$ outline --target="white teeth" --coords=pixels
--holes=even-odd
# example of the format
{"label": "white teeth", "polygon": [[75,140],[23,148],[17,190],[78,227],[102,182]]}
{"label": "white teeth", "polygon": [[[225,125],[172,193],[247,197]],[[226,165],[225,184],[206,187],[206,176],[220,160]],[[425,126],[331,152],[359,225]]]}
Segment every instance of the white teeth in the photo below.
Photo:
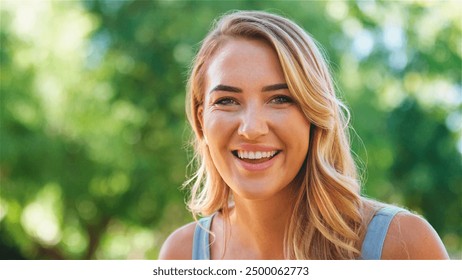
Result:
{"label": "white teeth", "polygon": [[274,156],[277,152],[277,151],[262,152],[260,151],[252,152],[254,151],[243,151],[239,150],[237,153],[239,158],[244,159],[254,159],[269,158]]}

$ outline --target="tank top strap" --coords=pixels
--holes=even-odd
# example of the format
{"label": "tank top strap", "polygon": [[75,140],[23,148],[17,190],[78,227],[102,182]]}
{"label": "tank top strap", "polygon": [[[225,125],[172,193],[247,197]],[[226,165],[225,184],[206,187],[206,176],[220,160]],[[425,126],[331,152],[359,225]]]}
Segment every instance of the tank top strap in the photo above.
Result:
{"label": "tank top strap", "polygon": [[214,215],[202,218],[198,221],[196,225],[193,239],[192,254],[192,260],[210,260],[210,247],[209,236],[211,223]]}
{"label": "tank top strap", "polygon": [[361,255],[361,259],[366,260],[380,260],[381,258],[384,242],[391,222],[395,215],[400,212],[407,211],[405,209],[390,205],[388,205],[378,210],[370,222],[368,226],[364,240],[362,246]]}

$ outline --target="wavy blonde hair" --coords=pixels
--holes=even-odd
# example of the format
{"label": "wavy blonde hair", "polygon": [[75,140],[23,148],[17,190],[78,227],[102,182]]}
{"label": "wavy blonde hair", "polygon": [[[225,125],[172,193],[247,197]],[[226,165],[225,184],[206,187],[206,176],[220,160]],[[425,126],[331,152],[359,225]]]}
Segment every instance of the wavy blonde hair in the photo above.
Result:
{"label": "wavy blonde hair", "polygon": [[297,178],[298,187],[291,219],[286,230],[285,247],[285,257],[291,259],[354,259],[360,256],[360,244],[365,231],[364,226],[359,182],[356,167],[351,154],[348,132],[348,110],[336,96],[335,89],[325,58],[311,36],[296,24],[281,16],[259,11],[237,11],[223,16],[217,21],[203,41],[193,63],[187,88],[186,105],[187,116],[194,132],[193,144],[195,153],[194,161],[194,175],[184,184],[191,187],[188,207],[195,217],[199,215],[207,215],[220,210],[225,216],[229,214],[228,204],[232,199],[230,189],[223,180],[214,165],[204,140],[201,126],[198,117],[198,109],[204,101],[206,69],[211,59],[225,41],[240,38],[265,41],[276,51],[290,91],[305,116],[311,124],[309,147],[305,163]]}

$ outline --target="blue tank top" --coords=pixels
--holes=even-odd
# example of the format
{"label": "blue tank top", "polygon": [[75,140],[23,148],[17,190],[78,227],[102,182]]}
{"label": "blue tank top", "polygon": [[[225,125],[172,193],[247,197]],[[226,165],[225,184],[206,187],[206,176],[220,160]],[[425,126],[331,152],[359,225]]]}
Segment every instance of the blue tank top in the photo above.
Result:
{"label": "blue tank top", "polygon": [[[368,226],[367,231],[362,246],[360,259],[367,260],[377,260],[381,259],[384,241],[386,237],[390,223],[395,215],[399,212],[407,210],[398,207],[389,205],[377,211]],[[210,251],[209,232],[211,223],[214,215],[200,219],[196,225],[193,239],[192,254],[192,260],[210,260]]]}

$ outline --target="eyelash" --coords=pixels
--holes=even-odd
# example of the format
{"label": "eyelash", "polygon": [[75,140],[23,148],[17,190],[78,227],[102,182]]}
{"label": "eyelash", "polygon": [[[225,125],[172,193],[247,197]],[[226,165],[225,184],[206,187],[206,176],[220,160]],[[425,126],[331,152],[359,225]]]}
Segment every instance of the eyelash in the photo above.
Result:
{"label": "eyelash", "polygon": [[[293,103],[293,99],[291,97],[284,95],[280,95],[278,96],[274,96],[276,97],[272,98],[270,102],[273,103],[278,104]],[[279,101],[276,101],[277,100]]]}
{"label": "eyelash", "polygon": [[[270,101],[270,103],[275,104],[279,104],[294,103],[293,99],[291,97],[284,95],[280,95],[273,97]],[[217,100],[213,103],[213,105],[226,106],[235,105],[239,103],[234,99],[229,97],[224,97]]]}
{"label": "eyelash", "polygon": [[219,105],[226,106],[233,105],[237,104],[237,101],[231,98],[227,97],[222,97],[224,98],[221,98],[214,102],[214,105]]}

